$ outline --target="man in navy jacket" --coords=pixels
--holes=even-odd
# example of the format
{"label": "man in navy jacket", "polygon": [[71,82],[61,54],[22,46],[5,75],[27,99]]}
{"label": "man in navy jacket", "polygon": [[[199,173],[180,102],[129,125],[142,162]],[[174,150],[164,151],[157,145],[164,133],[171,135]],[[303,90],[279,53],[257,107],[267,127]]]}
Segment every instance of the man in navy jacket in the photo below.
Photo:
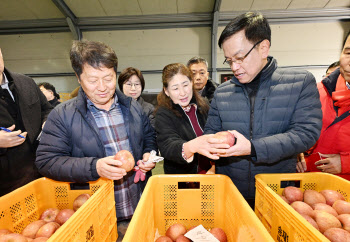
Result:
{"label": "man in navy jacket", "polygon": [[[219,38],[219,46],[223,48],[226,63],[232,70],[234,77],[217,88],[212,101],[205,130],[205,134],[215,133],[219,131],[231,131],[236,137],[236,144],[227,150],[216,163],[216,173],[228,175],[252,207],[254,206],[255,190],[255,175],[262,173],[291,173],[296,171],[297,154],[306,150],[313,146],[319,137],[322,123],[322,113],[315,79],[311,73],[302,70],[282,69],[278,68],[276,60],[268,55],[271,41],[271,31],[267,20],[259,13],[250,12],[241,15],[232,20],[226,27]],[[220,140],[214,140],[213,145]]]}
{"label": "man in navy jacket", "polygon": [[[127,172],[119,166],[123,163],[114,159],[114,155],[121,150],[129,150],[136,161],[140,160],[147,161],[151,150],[157,150],[155,132],[139,104],[116,89],[116,80],[118,59],[114,51],[108,46],[100,42],[86,41],[75,41],[70,52],[71,63],[81,86],[77,97],[61,104],[51,112],[44,128],[37,154],[36,164],[41,174],[52,179],[70,182],[86,182],[96,180],[101,176],[115,181],[115,191],[116,209],[118,221],[131,219],[141,195],[141,183],[134,183],[135,171]],[[154,168],[155,164],[145,165],[140,163],[139,168],[145,173]]]}

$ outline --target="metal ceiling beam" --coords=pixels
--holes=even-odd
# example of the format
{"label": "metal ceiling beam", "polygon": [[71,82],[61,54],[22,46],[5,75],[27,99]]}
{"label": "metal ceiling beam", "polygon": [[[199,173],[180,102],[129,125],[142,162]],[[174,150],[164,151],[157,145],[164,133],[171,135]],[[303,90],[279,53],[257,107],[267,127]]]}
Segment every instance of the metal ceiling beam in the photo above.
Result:
{"label": "metal ceiling beam", "polygon": [[139,29],[153,29],[176,28],[199,27],[210,27],[212,18],[211,13],[193,13],[191,14],[177,14],[155,15],[145,15],[125,16],[107,17],[79,18],[79,25],[82,31],[112,30]]}
{"label": "metal ceiling beam", "polygon": [[211,68],[212,70],[211,75],[212,79],[216,79],[217,71],[217,45],[216,45],[218,33],[219,20],[220,12],[219,12],[221,4],[221,0],[216,0],[215,3],[213,11],[213,17],[211,29]]}
{"label": "metal ceiling beam", "polygon": [[[323,22],[335,21],[346,20],[350,20],[350,8],[344,8],[328,9],[304,9],[282,10],[264,10],[260,11],[268,20],[270,24],[298,23]],[[239,12],[221,12],[220,15],[219,25],[224,26],[228,24],[231,20],[241,14],[247,11],[241,11]]]}
{"label": "metal ceiling beam", "polygon": [[82,33],[78,25],[78,19],[68,6],[64,1],[65,0],[52,0],[52,1],[62,13],[66,18],[67,23],[69,28],[73,35],[74,39],[81,40],[82,38]]}
{"label": "metal ceiling beam", "polygon": [[[196,27],[211,27],[213,22],[213,13],[199,13],[195,14],[179,14],[157,15],[131,16],[99,17],[77,18],[75,26],[82,31],[97,31],[102,30],[106,31],[113,30],[149,29],[183,28]],[[318,22],[348,20],[350,19],[350,8],[340,8],[336,9],[321,9],[313,10],[309,9],[301,10],[277,10],[261,11],[268,19],[270,24],[293,23]],[[40,20],[28,20],[6,21],[0,21],[0,35],[34,33],[60,32],[65,31],[69,33],[70,29],[67,23],[66,19],[44,19]],[[219,17],[218,26],[226,26],[229,21],[243,12],[220,12]]]}
{"label": "metal ceiling beam", "polygon": [[19,34],[39,33],[56,32],[69,32],[69,28],[65,19],[44,19],[42,20],[26,20],[4,21],[0,21],[0,35]]}

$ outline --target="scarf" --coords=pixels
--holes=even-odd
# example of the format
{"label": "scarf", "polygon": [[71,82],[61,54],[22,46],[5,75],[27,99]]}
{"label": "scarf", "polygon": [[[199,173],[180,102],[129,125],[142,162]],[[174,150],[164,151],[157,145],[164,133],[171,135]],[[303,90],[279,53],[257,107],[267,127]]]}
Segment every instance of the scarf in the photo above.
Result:
{"label": "scarf", "polygon": [[332,94],[332,98],[334,102],[334,106],[337,106],[338,108],[338,116],[340,116],[344,113],[348,111],[349,111],[350,103],[350,90],[347,88],[345,79],[344,79],[342,75],[339,75],[337,82],[335,91]]}

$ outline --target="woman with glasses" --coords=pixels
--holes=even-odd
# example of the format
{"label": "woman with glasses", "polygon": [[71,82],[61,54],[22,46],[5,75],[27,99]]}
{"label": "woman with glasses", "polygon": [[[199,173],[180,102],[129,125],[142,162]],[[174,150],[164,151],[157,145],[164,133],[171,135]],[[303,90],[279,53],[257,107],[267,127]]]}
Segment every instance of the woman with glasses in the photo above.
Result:
{"label": "woman with glasses", "polygon": [[154,128],[154,106],[150,103],[146,102],[141,96],[145,86],[145,83],[144,78],[140,70],[137,69],[132,67],[129,67],[125,69],[120,73],[118,80],[119,89],[127,96],[131,97],[137,101],[138,101],[147,115],[153,128]]}
{"label": "woman with glasses", "polygon": [[212,149],[207,141],[207,136],[203,136],[203,130],[207,119],[209,107],[207,103],[194,89],[191,72],[185,65],[178,63],[170,64],[164,67],[162,76],[163,90],[157,95],[158,106],[155,112],[155,123],[158,147],[162,156],[164,157],[164,174],[188,174],[205,173],[210,169],[209,173],[215,173],[215,168],[207,158],[196,153],[204,155],[211,159],[218,159],[218,156],[213,154],[221,153],[219,149]]}

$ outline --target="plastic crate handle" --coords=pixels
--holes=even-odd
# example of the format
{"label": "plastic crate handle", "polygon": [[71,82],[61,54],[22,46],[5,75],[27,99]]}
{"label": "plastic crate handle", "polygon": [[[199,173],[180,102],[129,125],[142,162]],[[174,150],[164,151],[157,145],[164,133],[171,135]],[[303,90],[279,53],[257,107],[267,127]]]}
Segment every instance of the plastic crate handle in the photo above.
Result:
{"label": "plastic crate handle", "polygon": [[70,183],[70,189],[73,190],[90,190],[90,184],[88,183]]}
{"label": "plastic crate handle", "polygon": [[200,189],[200,182],[191,181],[189,182],[178,182],[178,189]]}

